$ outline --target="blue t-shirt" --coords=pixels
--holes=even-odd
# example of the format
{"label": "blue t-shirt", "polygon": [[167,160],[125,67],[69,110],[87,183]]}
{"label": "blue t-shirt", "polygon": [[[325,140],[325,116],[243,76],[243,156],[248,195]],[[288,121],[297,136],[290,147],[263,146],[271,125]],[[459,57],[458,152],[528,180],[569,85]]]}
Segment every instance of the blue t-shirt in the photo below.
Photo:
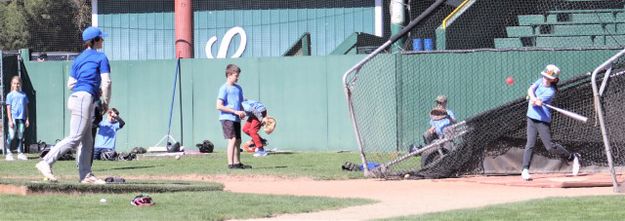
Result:
{"label": "blue t-shirt", "polygon": [[[555,95],[555,88],[551,86],[547,87],[544,84],[542,79],[540,79],[533,84],[536,88],[534,92],[535,96],[539,99],[545,104],[551,104],[552,101]],[[527,117],[547,123],[551,122],[552,118],[550,110],[544,105],[540,106],[535,106],[530,102],[528,102],[528,106]]]}
{"label": "blue t-shirt", "polygon": [[99,123],[99,128],[98,132],[96,136],[94,148],[98,148],[115,149],[116,138],[116,134],[119,129],[120,129],[120,125],[119,122],[115,121],[116,122],[111,122],[107,119],[103,120]]}
{"label": "blue t-shirt", "polygon": [[74,60],[70,74],[70,76],[77,80],[76,84],[73,88],[73,92],[84,91],[89,93],[95,98],[99,98],[99,94],[101,79],[100,73],[110,73],[110,67],[108,59],[105,54],[92,49],[86,49],[77,57]]}
{"label": "blue t-shirt", "polygon": [[452,124],[451,119],[456,120],[454,113],[451,110],[447,109],[446,112],[447,110],[448,117],[438,120],[430,120],[430,125],[435,128],[435,131],[437,135],[441,138],[444,137],[444,129]]}
{"label": "blue t-shirt", "polygon": [[25,112],[25,108],[26,106],[29,102],[28,98],[24,92],[20,91],[12,91],[7,95],[6,100],[6,105],[10,105],[12,118],[15,119],[20,119],[25,120],[27,117]]}
{"label": "blue t-shirt", "polygon": [[244,101],[243,100],[242,105],[243,109],[249,117],[250,116],[255,116],[258,120],[262,120],[263,117],[262,114],[263,111],[266,111],[266,107],[260,102],[255,100],[249,99],[248,99]]}
{"label": "blue t-shirt", "polygon": [[[243,98],[243,90],[238,84],[230,85],[226,83],[220,87],[217,99],[223,100],[223,105],[237,111],[243,110],[242,106]],[[220,111],[219,120],[227,120],[236,122],[240,122],[240,118],[233,113]]]}

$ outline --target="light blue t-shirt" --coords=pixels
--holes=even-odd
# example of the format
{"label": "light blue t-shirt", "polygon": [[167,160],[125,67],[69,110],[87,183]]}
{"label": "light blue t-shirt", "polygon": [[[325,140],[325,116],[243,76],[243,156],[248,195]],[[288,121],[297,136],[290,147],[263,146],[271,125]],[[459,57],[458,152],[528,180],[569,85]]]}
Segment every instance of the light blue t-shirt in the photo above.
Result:
{"label": "light blue t-shirt", "polygon": [[115,149],[116,138],[116,134],[117,132],[120,128],[120,123],[116,121],[115,122],[111,122],[107,119],[100,121],[98,132],[96,136],[94,148],[100,148]]}
{"label": "light blue t-shirt", "polygon": [[13,119],[20,119],[25,120],[27,117],[25,112],[25,108],[26,106],[29,102],[28,98],[24,92],[20,91],[12,91],[7,95],[6,100],[6,105],[10,105],[11,113]]}
{"label": "light blue t-shirt", "polygon": [[451,119],[456,120],[456,119],[454,114],[452,110],[446,109],[448,117],[438,120],[430,120],[430,125],[435,128],[435,131],[439,138],[440,136],[440,138],[444,137],[444,129],[452,124]]}
{"label": "light blue t-shirt", "polygon": [[[243,90],[238,84],[230,85],[226,83],[220,87],[217,99],[223,100],[223,105],[237,111],[242,111],[243,109],[242,105],[243,99]],[[219,120],[227,120],[236,122],[240,122],[240,118],[233,113],[218,111],[220,112],[219,116]]]}
{"label": "light blue t-shirt", "polygon": [[244,101],[243,100],[242,105],[243,109],[249,117],[250,116],[255,116],[258,120],[262,121],[263,116],[262,115],[262,111],[266,111],[266,107],[260,102],[255,100],[249,99],[248,99]]}
{"label": "light blue t-shirt", "polygon": [[90,93],[95,99],[99,98],[99,94],[101,79],[100,73],[110,73],[110,67],[108,59],[104,53],[91,49],[85,49],[79,56],[75,58],[69,75],[78,81],[73,88],[73,92],[84,91]]}
{"label": "light blue t-shirt", "polygon": [[[551,86],[547,87],[544,84],[542,79],[540,79],[533,84],[536,88],[534,92],[535,96],[539,99],[545,104],[551,104],[552,101],[555,95],[555,88]],[[535,106],[530,102],[528,102],[528,106],[527,117],[544,122],[549,123],[551,122],[552,118],[550,110],[544,105],[540,106]]]}

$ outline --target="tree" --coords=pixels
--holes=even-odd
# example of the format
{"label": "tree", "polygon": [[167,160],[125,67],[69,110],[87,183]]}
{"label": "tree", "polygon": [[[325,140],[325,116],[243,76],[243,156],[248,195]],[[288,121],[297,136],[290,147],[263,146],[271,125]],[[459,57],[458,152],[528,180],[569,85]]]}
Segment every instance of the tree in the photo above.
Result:
{"label": "tree", "polygon": [[78,51],[82,50],[81,33],[82,29],[90,24],[90,0],[20,0],[0,1],[0,48],[11,49],[30,48],[36,51]]}
{"label": "tree", "polygon": [[2,30],[0,33],[0,48],[7,49],[16,49],[28,47],[28,43],[30,34],[28,30],[28,24],[27,19],[24,15],[23,2],[19,0],[15,0],[5,5],[2,14]]}

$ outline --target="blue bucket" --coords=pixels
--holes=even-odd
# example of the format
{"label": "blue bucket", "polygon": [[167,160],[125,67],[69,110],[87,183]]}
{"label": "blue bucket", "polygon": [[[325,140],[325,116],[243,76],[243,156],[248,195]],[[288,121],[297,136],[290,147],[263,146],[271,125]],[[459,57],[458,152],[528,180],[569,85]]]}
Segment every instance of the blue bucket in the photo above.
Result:
{"label": "blue bucket", "polygon": [[425,38],[424,41],[424,48],[426,51],[430,51],[434,50],[433,40],[430,38]]}
{"label": "blue bucket", "polygon": [[414,38],[412,44],[413,42],[413,51],[422,51],[423,49],[423,39],[419,38]]}

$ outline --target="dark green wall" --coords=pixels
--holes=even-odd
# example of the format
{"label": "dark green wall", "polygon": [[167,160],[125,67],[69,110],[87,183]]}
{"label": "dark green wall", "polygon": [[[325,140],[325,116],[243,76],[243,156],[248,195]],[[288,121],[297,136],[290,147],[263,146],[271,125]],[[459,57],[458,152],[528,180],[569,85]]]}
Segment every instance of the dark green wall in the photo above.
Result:
{"label": "dark green wall", "polygon": [[[182,109],[176,95],[172,132],[177,140],[184,131],[184,146],[192,147],[206,138],[213,141],[219,149],[225,146],[215,106],[217,90],[225,81],[224,70],[227,63],[235,63],[243,69],[239,83],[243,87],[245,97],[258,99],[267,105],[269,114],[278,118],[277,129],[269,138],[271,149],[322,151],[351,150],[357,149],[345,99],[342,78],[343,73],[364,57],[359,55],[225,59],[194,59],[181,61],[182,79]],[[382,65],[384,71],[361,75],[355,90],[370,87],[380,91],[359,97],[359,105],[364,105],[369,111],[360,114],[365,120],[374,122],[374,127],[361,128],[370,134],[382,128],[387,131],[393,131],[391,135],[367,139],[377,145],[404,146],[421,140],[420,135],[427,126],[428,112],[437,94],[449,95],[449,105],[461,120],[514,99],[525,96],[525,92],[530,83],[539,78],[539,73],[546,64],[554,63],[561,67],[564,80],[576,74],[588,72],[616,52],[608,50],[584,51],[487,51],[468,53],[427,53],[407,55],[381,55],[372,61],[373,66]],[[167,132],[167,124],[176,60],[151,60],[147,61],[112,61],[113,93],[112,106],[118,108],[128,125],[119,132],[118,148],[124,150],[137,146],[149,147],[157,143]],[[65,85],[69,62],[26,62],[27,70],[37,95],[37,139],[51,143],[67,134],[68,112],[65,107],[65,100],[68,95]],[[512,87],[503,83],[507,76],[513,76],[517,82]]]}

